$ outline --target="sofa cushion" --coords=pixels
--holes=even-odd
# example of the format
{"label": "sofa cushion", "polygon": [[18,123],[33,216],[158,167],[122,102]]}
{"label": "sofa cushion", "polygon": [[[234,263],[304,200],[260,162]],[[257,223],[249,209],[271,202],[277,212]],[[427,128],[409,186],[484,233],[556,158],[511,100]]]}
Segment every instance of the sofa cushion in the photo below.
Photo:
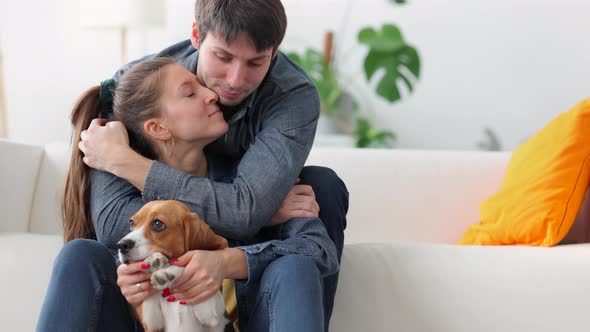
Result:
{"label": "sofa cushion", "polygon": [[307,161],[307,165],[318,165],[330,167],[342,178],[350,194],[350,204],[347,216],[348,222],[345,234],[345,243],[380,242],[414,242],[456,243],[471,223],[479,217],[479,203],[498,190],[508,161],[511,152],[468,151],[444,151],[326,148],[313,148]]}
{"label": "sofa cushion", "polygon": [[2,331],[34,331],[49,280],[54,260],[63,244],[60,236],[54,235],[38,235],[27,233],[0,233],[0,260],[1,264],[0,283],[0,293],[3,299],[0,303],[0,317],[2,317]]}
{"label": "sofa cushion", "polygon": [[420,332],[441,331],[464,332],[529,331],[542,332],[565,331],[584,331],[590,324],[590,317],[587,312],[590,305],[590,288],[586,286],[590,279],[590,264],[583,263],[590,261],[590,244],[565,245],[550,248],[522,246],[467,246],[438,244],[393,243],[389,244],[355,244],[346,246],[343,254],[340,275],[330,331],[405,331]]}
{"label": "sofa cushion", "polygon": [[43,153],[42,147],[6,141],[0,139],[0,153],[2,161],[0,165],[0,211],[2,211],[2,219],[0,222],[0,232],[24,232],[28,231],[30,215],[32,207],[32,203],[36,185],[40,163]]}
{"label": "sofa cushion", "polygon": [[590,178],[590,98],[576,105],[570,110],[561,114],[535,135],[513,152],[501,189],[481,204],[481,216],[480,223],[470,226],[459,243],[466,244],[516,244],[552,246],[560,242],[566,235],[574,222],[577,213],[583,201]]}

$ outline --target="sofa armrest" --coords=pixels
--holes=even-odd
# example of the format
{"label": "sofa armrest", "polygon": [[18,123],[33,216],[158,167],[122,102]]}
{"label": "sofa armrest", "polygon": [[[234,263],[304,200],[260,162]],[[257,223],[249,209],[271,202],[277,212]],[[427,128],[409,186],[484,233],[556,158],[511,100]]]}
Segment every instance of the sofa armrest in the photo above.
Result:
{"label": "sofa armrest", "polygon": [[3,219],[0,223],[0,232],[27,232],[29,229],[29,222],[32,205],[40,164],[43,154],[43,147],[39,146],[23,144],[0,139],[0,155],[2,159],[0,166],[0,211],[2,211]]}
{"label": "sofa armrest", "polygon": [[34,233],[43,234],[63,234],[61,212],[60,208],[62,191],[65,183],[65,178],[70,158],[70,145],[66,142],[53,142],[45,145],[44,149],[44,153],[39,170],[39,176],[37,188],[34,195],[30,219],[30,231]]}

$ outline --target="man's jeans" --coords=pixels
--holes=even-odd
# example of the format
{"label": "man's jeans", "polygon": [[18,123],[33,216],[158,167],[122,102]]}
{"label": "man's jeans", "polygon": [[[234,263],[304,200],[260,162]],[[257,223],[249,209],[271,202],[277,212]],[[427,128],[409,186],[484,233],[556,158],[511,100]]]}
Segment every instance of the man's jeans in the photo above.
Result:
{"label": "man's jeans", "polygon": [[320,274],[313,260],[307,256],[290,255],[278,258],[268,266],[262,276],[258,293],[255,299],[249,299],[249,303],[254,303],[250,316],[248,327],[244,331],[253,332],[264,331],[291,332],[299,332],[303,331],[320,332],[324,330],[324,322],[322,288],[322,282]]}
{"label": "man's jeans", "polygon": [[[337,251],[338,262],[340,263],[344,244],[344,231],[346,227],[346,215],[348,211],[349,201],[349,194],[345,185],[335,172],[329,168],[314,166],[306,166],[300,174],[301,184],[306,184],[312,186],[318,203],[320,207],[319,217],[322,221],[327,231],[329,236],[334,243]],[[334,300],[338,282],[339,272],[323,279],[324,287],[324,309],[325,327],[324,331],[328,331],[329,323],[333,309]]]}

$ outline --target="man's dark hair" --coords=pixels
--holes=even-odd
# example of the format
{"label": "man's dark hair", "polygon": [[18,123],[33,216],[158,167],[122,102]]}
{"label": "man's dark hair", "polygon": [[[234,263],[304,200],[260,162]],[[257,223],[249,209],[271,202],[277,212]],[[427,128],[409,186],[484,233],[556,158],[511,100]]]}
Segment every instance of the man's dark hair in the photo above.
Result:
{"label": "man's dark hair", "polygon": [[277,50],[285,35],[287,20],[284,8],[280,0],[195,0],[195,14],[199,35],[199,44],[200,46],[208,33],[212,32],[218,37],[223,39],[228,43],[234,41],[241,32],[246,34],[258,52],[273,47],[273,54]]}

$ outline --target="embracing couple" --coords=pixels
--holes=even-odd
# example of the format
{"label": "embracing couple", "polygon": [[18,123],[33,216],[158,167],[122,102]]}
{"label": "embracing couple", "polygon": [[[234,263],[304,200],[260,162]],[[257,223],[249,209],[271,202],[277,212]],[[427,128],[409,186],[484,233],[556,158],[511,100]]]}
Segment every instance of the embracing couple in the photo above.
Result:
{"label": "embracing couple", "polygon": [[337,285],[339,263],[342,252],[348,205],[348,193],[344,184],[331,169],[304,165],[314,139],[319,113],[319,97],[316,89],[304,72],[278,50],[288,24],[281,0],[197,0],[190,39],[173,45],[159,53],[133,62],[118,71],[114,77],[84,92],[72,112],[73,151],[63,196],[64,246],[56,260],[37,327],[37,331],[140,331],[144,330],[131,309],[156,292],[141,262],[122,262],[117,259],[118,242],[130,232],[130,219],[148,202],[159,200],[178,200],[203,219],[215,233],[227,239],[229,247],[216,250],[190,250],[173,263],[185,269],[168,294],[169,305],[189,305],[203,302],[216,294],[226,279],[232,281],[229,293],[223,292],[234,329],[244,331],[327,331]]}

